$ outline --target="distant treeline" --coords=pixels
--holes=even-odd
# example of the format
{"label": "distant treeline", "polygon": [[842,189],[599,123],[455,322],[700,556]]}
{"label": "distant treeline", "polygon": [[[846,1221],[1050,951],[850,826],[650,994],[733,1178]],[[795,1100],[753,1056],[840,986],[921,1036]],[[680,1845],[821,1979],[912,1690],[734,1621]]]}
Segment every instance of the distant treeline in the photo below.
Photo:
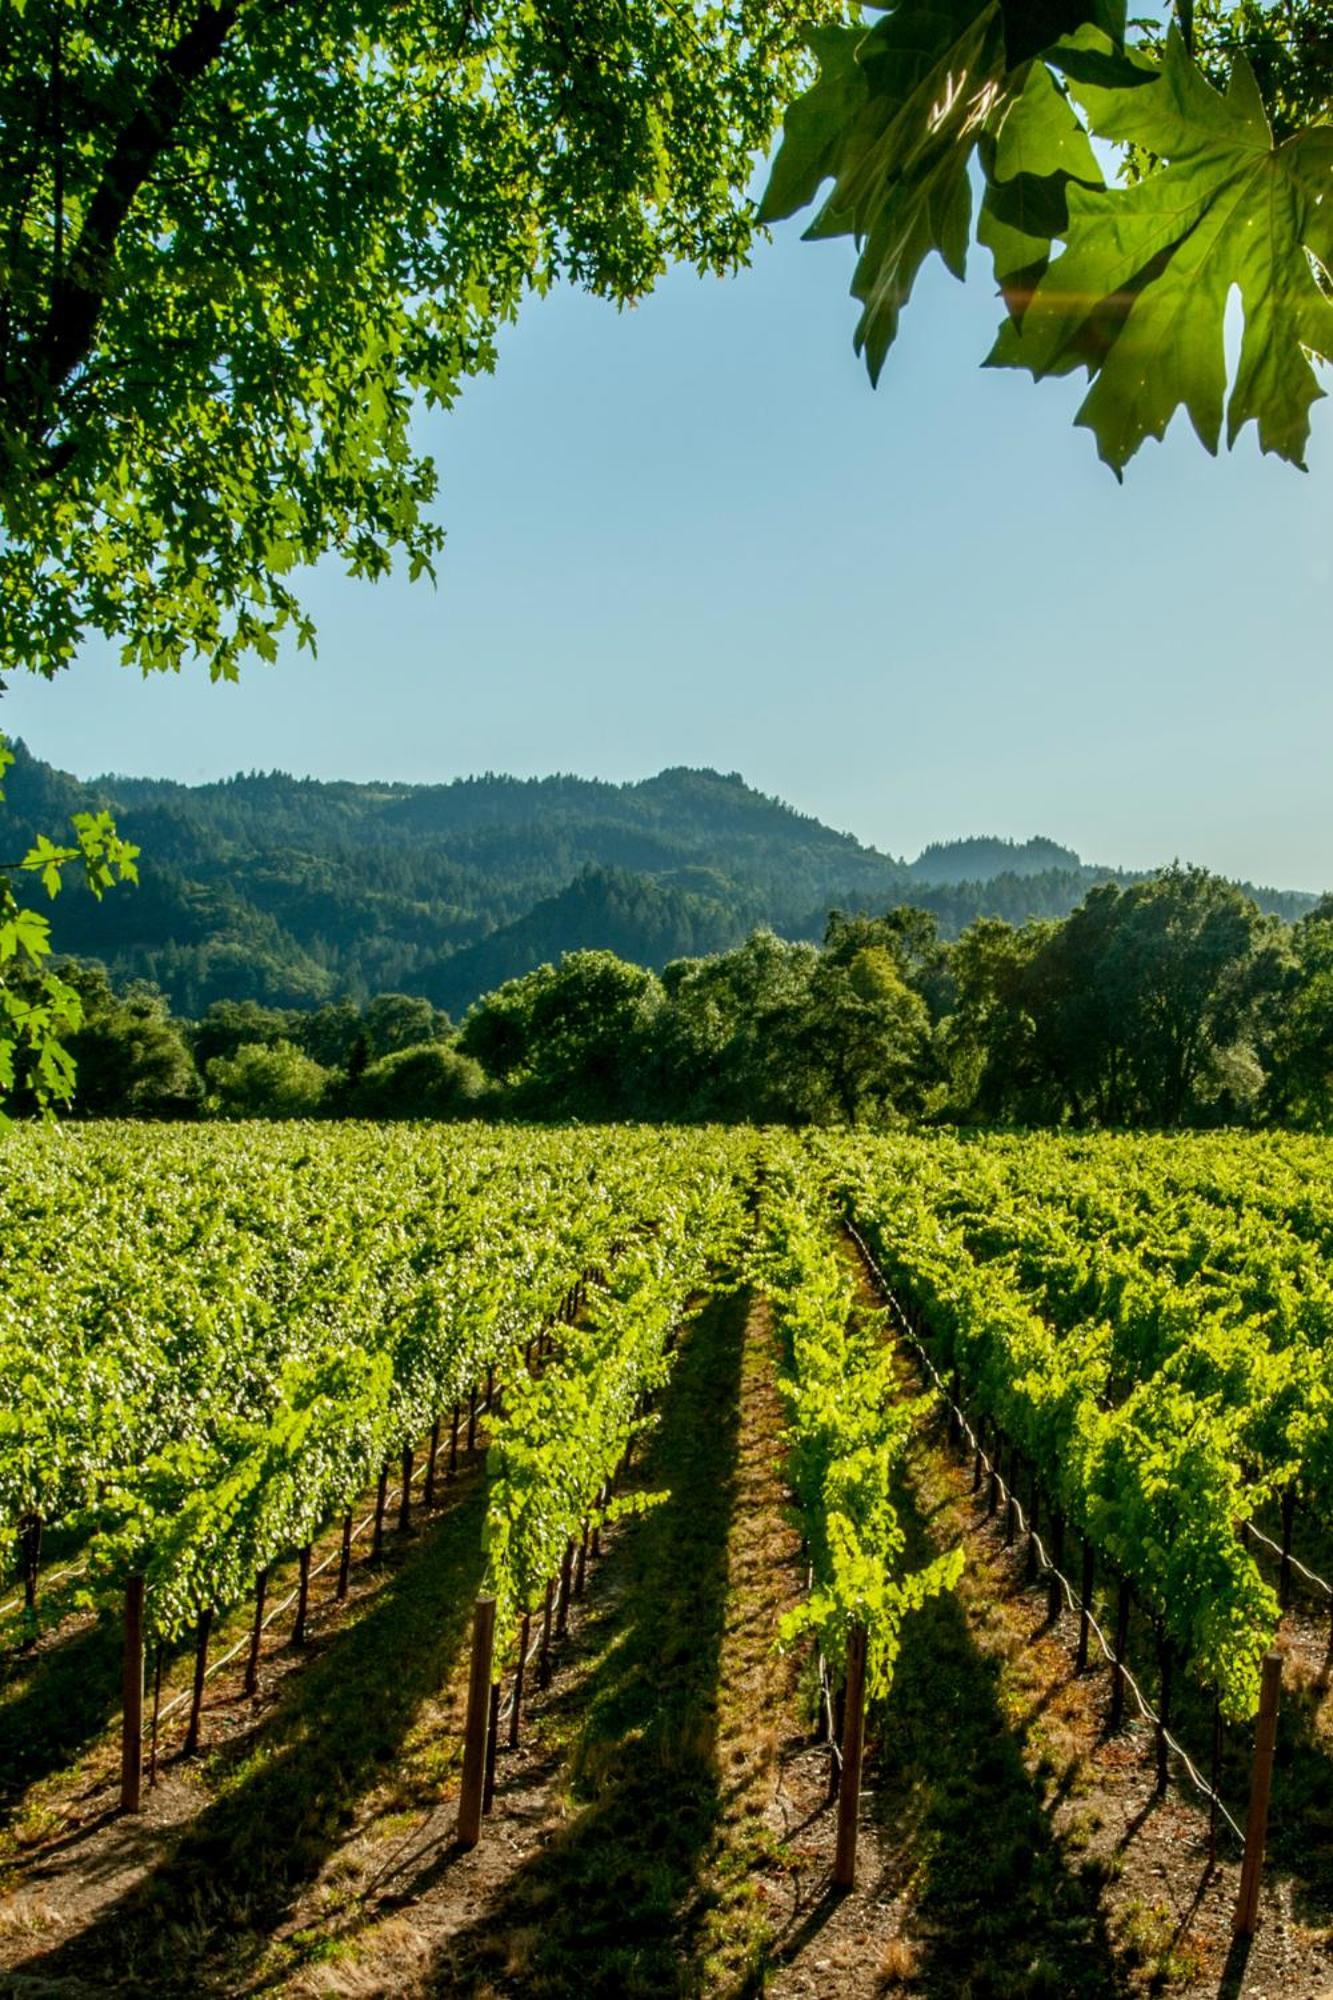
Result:
{"label": "distant treeline", "polygon": [[[144,979],[162,990],[176,1014],[198,1020],[218,1001],[254,1001],[266,1008],[311,1010],[348,996],[361,1006],[389,991],[420,995],[458,1020],[481,995],[576,948],[596,947],[659,972],[676,959],[729,952],[762,925],[794,940],[820,941],[830,910],[882,911],[904,902],[929,910],[950,940],[983,915],[1016,924],[1067,916],[1097,882],[1138,880],[1112,868],[1086,866],[1074,851],[1045,839],[972,838],[929,847],[912,863],[876,851],[748,787],[737,774],[676,769],[628,786],[569,777],[524,781],[492,776],[435,786],[328,783],[261,773],[204,786],[112,777],[81,784],[18,746],[0,809],[0,854],[17,856],[76,812],[112,809],[123,835],[143,849],[136,893],[97,901],[73,885],[61,898],[58,937],[71,955],[104,963],[116,984]],[[1313,897],[1256,889],[1259,905],[1291,921],[1307,912]]]}
{"label": "distant treeline", "polygon": [[758,928],[736,949],[672,962],[659,974],[604,950],[579,950],[497,986],[454,1023],[423,997],[387,993],[360,1007],[346,999],[311,1009],[274,1009],[249,1000],[216,1001],[196,1022],[174,1019],[160,993],[139,981],[117,989],[97,965],[66,967],[83,1000],[85,1023],[70,1039],[80,1076],[75,1115],[705,1120],[886,1125],[907,1121],[1064,1126],[1294,1125],[1333,1129],[1333,897],[1291,926],[1264,912],[1239,888],[1201,870],[1176,868],[1136,884],[1095,886],[1068,918],[1015,925],[984,917],[947,942],[932,912],[905,905],[881,915],[832,914],[821,947]]}

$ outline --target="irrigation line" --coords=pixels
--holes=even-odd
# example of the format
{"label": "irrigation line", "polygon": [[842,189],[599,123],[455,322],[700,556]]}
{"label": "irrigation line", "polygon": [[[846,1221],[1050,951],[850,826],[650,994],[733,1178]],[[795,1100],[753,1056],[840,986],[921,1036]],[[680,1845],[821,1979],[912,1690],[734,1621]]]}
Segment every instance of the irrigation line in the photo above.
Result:
{"label": "irrigation line", "polygon": [[[1333,1601],[1333,1584],[1307,1567],[1292,1552],[1286,1551],[1285,1558],[1286,1564],[1312,1586],[1323,1592],[1326,1597]],[[1244,1535],[1261,1543],[1281,1559],[1285,1556],[1281,1545],[1257,1527],[1253,1520],[1247,1519],[1242,1524]]]}
{"label": "irrigation line", "polygon": [[[503,1703],[497,1716],[497,1732],[500,1724],[508,1720],[512,1713],[517,1687],[517,1672],[515,1668],[514,1683],[507,1698]],[[523,1656],[522,1664],[525,1677],[528,1668],[541,1652],[541,1632],[539,1627],[536,1637],[531,1640],[528,1650]]]}
{"label": "irrigation line", "polygon": [[[88,1566],[86,1560],[48,1574],[38,1573],[38,1582],[44,1592],[48,1592],[54,1585],[71,1577],[84,1574]],[[25,1602],[25,1593],[21,1591],[16,1595],[0,1605],[0,1618],[7,1616]]]}
{"label": "irrigation line", "polygon": [[965,1412],[954,1399],[926,1349],[913,1330],[894,1291],[857,1226],[848,1217],[847,1228],[903,1333],[964,1433],[970,1450],[979,1455],[988,1476],[994,1480],[1005,1506],[1014,1506],[1018,1533],[1029,1537],[1037,1553],[1042,1574],[1055,1577],[1062,1589],[1069,1609],[1081,1618],[1084,1614],[1105,1658],[1133,1694],[1140,1718],[1151,1725],[1178,1759],[1194,1787],[1218,1813],[1244,1847],[1246,1835],[1221,1798],[1204,1777],[1182,1745],[1162,1723],[1128,1665],[1117,1657],[1091,1607],[1084,1613],[1080,1595],[1051,1558],[1039,1533],[1030,1528],[1021,1502],[981,1444]]}
{"label": "irrigation line", "polygon": [[[237,1658],[252,1643],[252,1634],[247,1632],[225,1653],[208,1664],[204,1678],[206,1682]],[[300,1591],[299,1583],[280,1602],[267,1612],[260,1625],[261,1634],[297,1601]],[[162,1707],[159,1713],[159,1724],[192,1698],[192,1687],[181,1691]],[[309,1571],[308,1582],[312,1582],[341,1557],[341,1542]],[[386,1491],[384,1511],[387,1516],[393,1503],[402,1498],[403,1486],[401,1478],[397,1485]],[[374,1523],[377,1507],[354,1528],[349,1540],[354,1542]],[[415,1467],[409,1484],[414,1485],[425,1476],[427,1465],[423,1462]]]}

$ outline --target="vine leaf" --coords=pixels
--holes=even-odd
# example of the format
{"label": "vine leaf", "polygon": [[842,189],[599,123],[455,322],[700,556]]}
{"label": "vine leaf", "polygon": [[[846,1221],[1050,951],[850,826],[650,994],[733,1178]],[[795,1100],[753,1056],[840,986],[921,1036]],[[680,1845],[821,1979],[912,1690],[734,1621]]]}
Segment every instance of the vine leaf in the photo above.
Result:
{"label": "vine leaf", "polygon": [[779,221],[813,202],[826,179],[834,184],[806,234],[811,239],[853,234],[862,244],[851,290],[863,306],[854,341],[876,382],[923,263],[934,252],[959,279],[963,276],[972,223],[971,160],[980,140],[1026,83],[1033,57],[1089,21],[1115,36],[1123,30],[1124,0],[900,0],[871,28],[825,28],[810,36],[820,76],[787,114],[783,140],[759,211],[763,222]]}
{"label": "vine leaf", "polygon": [[[1257,423],[1261,448],[1303,467],[1311,405],[1324,394],[1312,361],[1333,359],[1333,305],[1321,289],[1315,264],[1333,271],[1333,128],[1315,126],[1276,145],[1250,67],[1238,56],[1225,95],[1206,81],[1173,29],[1160,66],[1115,54],[1104,40],[1086,31],[1054,54],[1095,135],[1151,154],[1166,164],[1129,187],[1095,189],[1069,182],[1066,245],[1023,298],[1010,298],[1015,318],[1001,330],[988,364],[1028,368],[1036,379],[1085,366],[1093,382],[1075,421],[1094,432],[1100,455],[1119,475],[1147,437],[1161,438],[1177,409],[1185,408],[1204,447],[1216,453],[1225,416],[1229,446],[1247,422]],[[1229,401],[1223,323],[1233,289],[1241,298],[1245,326]]]}

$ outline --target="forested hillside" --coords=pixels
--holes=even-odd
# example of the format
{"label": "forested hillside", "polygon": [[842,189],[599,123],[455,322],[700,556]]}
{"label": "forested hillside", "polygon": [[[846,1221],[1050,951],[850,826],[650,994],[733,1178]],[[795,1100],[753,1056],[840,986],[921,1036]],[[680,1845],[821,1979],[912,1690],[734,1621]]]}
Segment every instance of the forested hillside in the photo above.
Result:
{"label": "forested hillside", "polygon": [[[830,907],[875,911],[905,900],[932,911],[947,938],[983,914],[1014,922],[1067,915],[1097,881],[1131,879],[1120,870],[1088,865],[1050,840],[969,839],[931,846],[912,864],[878,851],[750,788],[739,775],[677,768],[624,786],[565,775],[530,781],[490,775],[435,786],[335,783],[256,773],[202,786],[109,776],[81,784],[19,747],[0,813],[0,855],[20,854],[41,831],[81,810],[110,805],[124,834],[143,848],[140,889],[102,904],[73,889],[61,901],[57,942],[64,951],[101,959],[117,979],[147,978],[162,988],[177,1011],[195,1017],[220,998],[296,1007],[396,990],[421,994],[456,1015],[492,987],[576,948],[603,948],[650,968],[736,946],[760,923],[794,939],[821,939]],[[1290,919],[1305,913],[1314,897],[1258,890],[1260,905]]]}

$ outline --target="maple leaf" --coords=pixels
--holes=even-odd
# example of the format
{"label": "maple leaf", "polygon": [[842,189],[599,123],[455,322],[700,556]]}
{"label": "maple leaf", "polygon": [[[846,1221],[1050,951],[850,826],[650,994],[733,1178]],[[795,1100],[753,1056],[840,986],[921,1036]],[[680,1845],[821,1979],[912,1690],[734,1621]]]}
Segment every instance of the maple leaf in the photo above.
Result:
{"label": "maple leaf", "polygon": [[862,244],[851,290],[863,305],[854,340],[876,382],[923,263],[934,252],[959,279],[964,275],[972,221],[971,162],[979,142],[1026,85],[1034,57],[1088,21],[1116,36],[1124,27],[1124,0],[898,0],[871,29],[826,27],[809,38],[820,67],[817,81],[787,112],[783,139],[759,213],[765,223],[782,219],[813,202],[826,179],[834,183],[806,234],[811,239],[853,234]]}
{"label": "maple leaf", "polygon": [[[1256,422],[1261,448],[1303,467],[1311,405],[1324,394],[1313,362],[1333,359],[1333,310],[1316,273],[1333,270],[1333,127],[1316,124],[1276,143],[1250,65],[1238,56],[1225,94],[1215,89],[1191,60],[1177,31],[1169,35],[1161,66],[1116,52],[1105,38],[1086,30],[1052,54],[1096,136],[1138,149],[1164,163],[1132,186],[1097,189],[1069,183],[1064,249],[1042,272],[993,347],[989,365],[1025,367],[1038,379],[1085,365],[1093,382],[1075,421],[1094,432],[1101,457],[1119,474],[1147,437],[1161,438],[1177,409],[1184,408],[1205,448],[1216,453],[1225,419],[1229,446],[1247,422]],[[1240,296],[1245,326],[1229,397],[1223,327],[1231,292]]]}

